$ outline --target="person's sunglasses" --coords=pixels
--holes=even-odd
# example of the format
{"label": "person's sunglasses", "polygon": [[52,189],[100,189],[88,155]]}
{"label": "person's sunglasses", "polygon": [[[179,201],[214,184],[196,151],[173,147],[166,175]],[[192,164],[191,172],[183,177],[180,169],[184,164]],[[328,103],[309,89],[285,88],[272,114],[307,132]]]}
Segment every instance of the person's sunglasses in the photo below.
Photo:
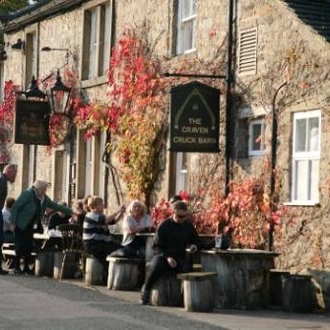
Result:
{"label": "person's sunglasses", "polygon": [[186,215],[180,215],[176,214],[177,217],[181,219],[185,218],[188,216]]}

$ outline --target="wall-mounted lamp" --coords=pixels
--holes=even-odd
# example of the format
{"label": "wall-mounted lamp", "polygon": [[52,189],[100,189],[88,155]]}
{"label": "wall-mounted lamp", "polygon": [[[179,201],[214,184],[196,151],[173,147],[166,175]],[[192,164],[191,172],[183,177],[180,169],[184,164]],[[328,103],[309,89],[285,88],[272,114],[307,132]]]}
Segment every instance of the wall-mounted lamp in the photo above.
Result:
{"label": "wall-mounted lamp", "polygon": [[30,98],[34,98],[45,99],[47,95],[40,90],[37,84],[37,81],[33,75],[29,87],[24,91],[18,93],[23,95],[27,98],[26,99]]}
{"label": "wall-mounted lamp", "polygon": [[51,111],[54,114],[67,114],[67,110],[69,103],[71,91],[72,89],[63,84],[62,79],[60,75],[59,68],[57,71],[56,81],[54,85],[47,92],[48,97],[50,105]]}
{"label": "wall-mounted lamp", "polygon": [[17,42],[11,45],[12,50],[17,50],[24,51],[25,49],[25,41],[22,41],[22,39],[18,39]]}

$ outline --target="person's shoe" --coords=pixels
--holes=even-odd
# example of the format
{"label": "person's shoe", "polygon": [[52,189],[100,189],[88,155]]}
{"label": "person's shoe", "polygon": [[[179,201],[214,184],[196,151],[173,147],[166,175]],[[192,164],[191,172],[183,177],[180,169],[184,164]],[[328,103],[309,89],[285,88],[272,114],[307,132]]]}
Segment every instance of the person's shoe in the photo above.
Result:
{"label": "person's shoe", "polygon": [[7,275],[8,273],[9,272],[1,268],[0,271],[0,275]]}
{"label": "person's shoe", "polygon": [[25,273],[19,268],[14,268],[13,271],[14,275],[22,275]]}
{"label": "person's shoe", "polygon": [[143,286],[141,292],[140,303],[143,305],[145,305],[149,304],[149,292],[144,289],[144,287]]}
{"label": "person's shoe", "polygon": [[34,272],[29,268],[24,268],[23,273],[29,275],[34,275]]}

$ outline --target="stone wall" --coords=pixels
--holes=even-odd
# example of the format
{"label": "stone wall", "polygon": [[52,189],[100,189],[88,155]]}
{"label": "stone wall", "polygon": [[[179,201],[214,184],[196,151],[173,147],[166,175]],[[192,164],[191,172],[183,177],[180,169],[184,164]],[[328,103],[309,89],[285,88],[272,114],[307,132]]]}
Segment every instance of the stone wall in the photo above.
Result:
{"label": "stone wall", "polygon": [[[254,1],[241,1],[242,6],[239,11],[238,23],[241,28],[258,27],[258,50],[257,75],[238,78],[238,83],[242,86],[250,85],[255,87],[244,97],[253,108],[263,107],[271,109],[272,99],[276,90],[284,81],[289,82],[278,95],[276,102],[276,107],[279,111],[278,122],[278,138],[277,161],[276,167],[279,173],[280,199],[281,203],[288,203],[288,208],[290,215],[294,220],[284,219],[284,225],[281,235],[275,237],[276,250],[282,253],[277,262],[277,266],[295,272],[311,272],[316,269],[325,271],[317,277],[324,285],[325,305],[329,308],[328,270],[330,269],[330,241],[329,202],[328,182],[329,178],[329,145],[330,141],[327,128],[329,124],[329,103],[330,45],[308,26],[301,23],[292,11],[287,8],[281,1],[261,1],[257,8],[253,6]],[[290,205],[291,197],[291,176],[292,124],[292,114],[297,111],[304,111],[320,109],[322,113],[321,161],[320,166],[320,204],[313,206],[304,206]],[[238,176],[254,167],[253,163],[262,164],[265,159],[238,160],[236,167]],[[266,148],[266,159],[270,160],[270,154],[271,148]],[[271,118],[269,114],[266,118],[266,125],[271,125]],[[272,140],[269,134],[265,139],[269,146]],[[266,169],[265,174],[271,175]]]}
{"label": "stone wall", "polygon": [[[290,214],[294,216],[295,222],[286,225],[283,229],[282,237],[276,237],[276,248],[282,253],[277,266],[295,271],[305,271],[308,267],[327,270],[330,266],[329,249],[330,245],[329,204],[329,197],[326,185],[330,168],[329,156],[330,140],[327,133],[329,125],[329,92],[330,46],[309,27],[301,23],[292,11],[280,0],[258,0],[258,5],[252,0],[237,1],[235,25],[235,42],[240,30],[257,27],[258,35],[257,74],[250,76],[236,76],[235,91],[245,103],[249,105],[256,114],[261,108],[266,115],[267,136],[266,158],[270,159],[270,120],[269,115],[275,90],[287,79],[289,84],[277,95],[276,106],[280,112],[277,161],[281,187],[280,202],[290,202],[290,187],[292,124],[292,112],[315,109],[322,109],[322,155],[320,173],[320,205],[307,207],[289,206]],[[125,29],[129,27],[142,32],[153,48],[154,53],[163,59],[164,71],[174,71],[178,69],[185,73],[225,74],[225,62],[227,46],[228,18],[228,1],[222,0],[198,1],[198,13],[196,25],[196,52],[182,56],[173,56],[175,40],[175,12],[176,1],[164,0],[129,0],[115,2],[115,19],[114,40],[118,40]],[[47,46],[70,49],[69,68],[81,71],[83,12],[83,7],[77,7],[72,11],[66,11],[48,18],[41,22],[5,36],[6,42],[13,43],[19,38],[25,40],[25,34],[32,30],[39,31],[40,48]],[[218,164],[218,174],[224,176],[225,108],[225,81],[220,79],[197,79],[222,90],[220,113],[221,155],[192,155],[192,164]],[[24,71],[25,55],[8,48],[8,59],[5,64],[5,77],[12,80],[24,89]],[[38,77],[42,79],[65,62],[64,52],[40,52]],[[236,159],[233,165],[233,175],[240,178],[251,173],[263,173],[265,158]],[[44,176],[49,180],[54,176],[51,172],[53,159],[46,148],[38,147],[36,165],[36,176]],[[105,80],[101,85],[84,87],[84,91],[90,100],[107,100]],[[166,161],[164,174],[157,188],[158,196],[167,198],[168,192],[170,167],[168,157]],[[12,159],[18,163],[23,154],[21,145],[13,145]],[[10,191],[13,196],[24,188],[22,175],[20,171],[17,183]],[[170,81],[174,86],[192,79],[174,79]],[[113,188],[109,182],[109,202],[114,201]],[[193,175],[190,179],[192,190],[197,180]],[[231,110],[239,117],[238,107]],[[78,166],[85,166],[84,162],[78,159]],[[236,59],[237,47],[233,57]],[[309,85],[302,84],[308,80]],[[84,5],[94,1],[86,1]],[[264,175],[271,175],[268,171]]]}

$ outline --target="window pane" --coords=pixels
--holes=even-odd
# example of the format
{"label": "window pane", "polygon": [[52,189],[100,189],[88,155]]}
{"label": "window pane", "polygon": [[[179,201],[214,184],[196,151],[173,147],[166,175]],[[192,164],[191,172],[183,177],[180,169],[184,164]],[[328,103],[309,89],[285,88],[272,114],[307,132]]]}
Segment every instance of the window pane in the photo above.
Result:
{"label": "window pane", "polygon": [[308,196],[307,194],[308,188],[308,179],[309,175],[308,170],[308,163],[307,159],[302,161],[296,161],[296,174],[295,179],[296,183],[295,190],[295,199],[298,200],[306,200]]}
{"label": "window pane", "polygon": [[112,25],[111,19],[110,6],[108,6],[110,5],[104,6],[104,22],[103,27],[104,25],[104,31],[103,36],[104,34],[103,49],[102,70],[101,74],[105,74],[109,66],[110,49],[111,37],[111,23]]}
{"label": "window pane", "polygon": [[319,119],[317,118],[310,118],[308,122],[308,130],[309,140],[308,138],[309,144],[308,151],[318,151],[319,149]]}
{"label": "window pane", "polygon": [[193,21],[188,21],[184,23],[183,24],[183,46],[184,50],[188,50],[193,48]]}
{"label": "window pane", "polygon": [[319,160],[312,160],[311,163],[311,172],[310,189],[311,193],[310,194],[310,199],[316,201],[320,200],[319,199]]}
{"label": "window pane", "polygon": [[94,78],[97,76],[96,71],[97,55],[97,24],[96,26],[97,20],[97,13],[96,9],[95,9],[91,11],[91,20],[90,41],[90,47],[89,68],[89,78]]}
{"label": "window pane", "polygon": [[306,126],[307,124],[306,119],[298,119],[297,121],[296,119],[296,124],[295,143],[295,152],[302,152],[306,151]]}
{"label": "window pane", "polygon": [[195,14],[196,12],[196,1],[198,0],[181,0],[183,1],[182,8],[182,19],[184,19],[190,16]]}
{"label": "window pane", "polygon": [[262,129],[261,124],[253,124],[252,129],[252,150],[261,150],[261,140]]}

